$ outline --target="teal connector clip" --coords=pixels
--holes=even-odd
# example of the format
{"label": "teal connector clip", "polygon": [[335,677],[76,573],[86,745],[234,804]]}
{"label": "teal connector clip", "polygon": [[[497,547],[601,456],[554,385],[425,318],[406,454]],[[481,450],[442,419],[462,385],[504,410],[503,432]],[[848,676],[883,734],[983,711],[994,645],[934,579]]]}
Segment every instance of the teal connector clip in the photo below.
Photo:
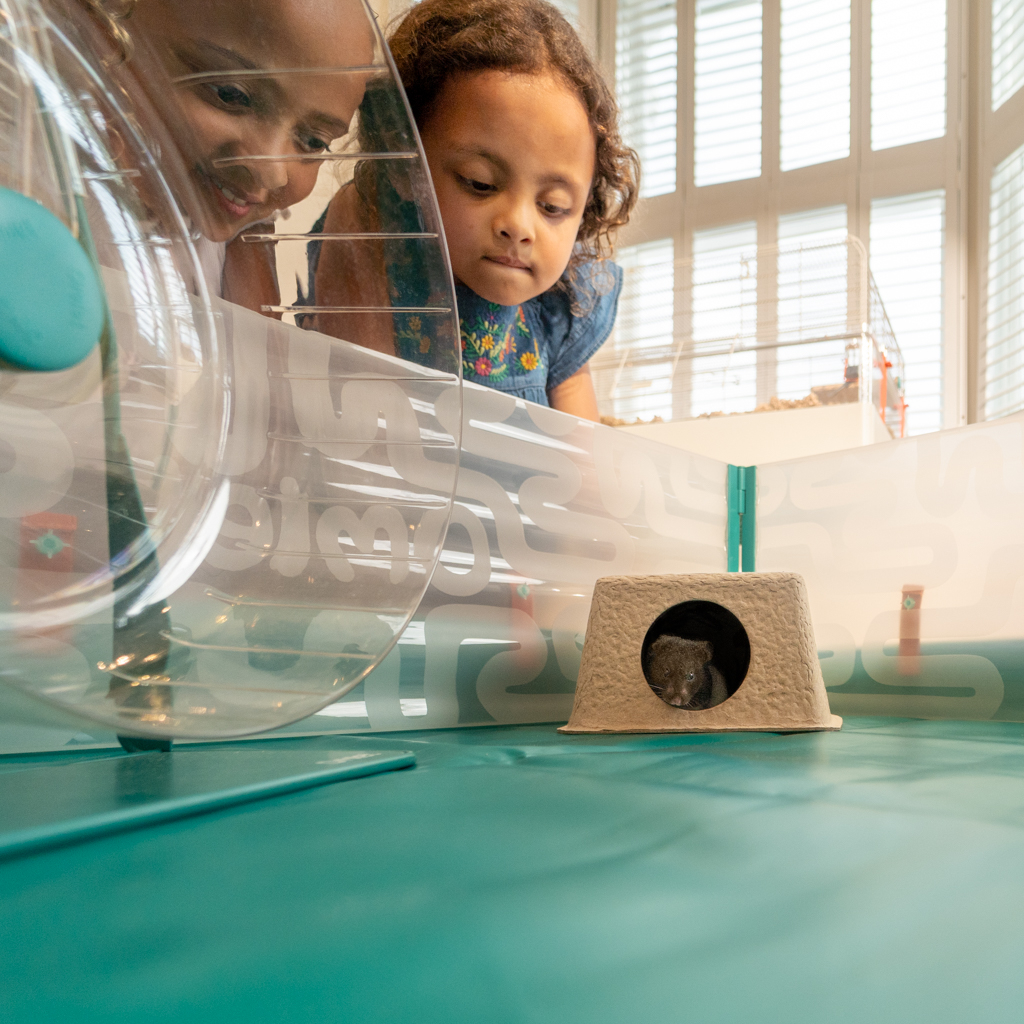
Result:
{"label": "teal connector clip", "polygon": [[742,467],[729,464],[728,469],[727,567],[729,572],[743,571],[752,572],[756,570],[756,505],[757,499],[756,476],[756,466]]}

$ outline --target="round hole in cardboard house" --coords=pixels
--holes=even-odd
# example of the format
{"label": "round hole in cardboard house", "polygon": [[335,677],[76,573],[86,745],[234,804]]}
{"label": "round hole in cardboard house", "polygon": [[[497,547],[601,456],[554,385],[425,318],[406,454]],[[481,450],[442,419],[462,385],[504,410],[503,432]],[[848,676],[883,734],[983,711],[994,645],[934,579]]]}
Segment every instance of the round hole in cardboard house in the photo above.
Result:
{"label": "round hole in cardboard house", "polygon": [[643,673],[652,690],[667,704],[685,710],[703,710],[721,703],[736,692],[746,676],[750,661],[750,642],[742,623],[731,611],[714,602],[695,600],[674,605],[660,614],[648,629],[641,650],[641,665]]}

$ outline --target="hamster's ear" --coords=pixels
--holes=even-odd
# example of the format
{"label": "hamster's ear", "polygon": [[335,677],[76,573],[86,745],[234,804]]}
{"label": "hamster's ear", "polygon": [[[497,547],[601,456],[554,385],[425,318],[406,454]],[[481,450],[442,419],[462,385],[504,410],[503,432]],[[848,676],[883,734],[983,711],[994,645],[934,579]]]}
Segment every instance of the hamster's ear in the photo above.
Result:
{"label": "hamster's ear", "polygon": [[713,644],[709,641],[701,641],[700,646],[708,661],[710,661],[713,657],[714,651]]}

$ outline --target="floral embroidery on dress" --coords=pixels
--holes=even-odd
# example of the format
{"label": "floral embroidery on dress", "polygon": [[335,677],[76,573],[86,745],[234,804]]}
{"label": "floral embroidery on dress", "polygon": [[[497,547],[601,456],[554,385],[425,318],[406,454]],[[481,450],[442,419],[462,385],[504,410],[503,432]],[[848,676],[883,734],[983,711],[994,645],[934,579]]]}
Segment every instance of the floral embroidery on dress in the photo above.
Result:
{"label": "floral embroidery on dress", "polygon": [[401,316],[396,316],[396,348],[402,358],[413,359],[418,355],[424,355],[429,353],[431,349],[431,338],[424,330],[424,325],[421,317],[417,315]]}
{"label": "floral embroidery on dress", "polygon": [[488,384],[507,378],[511,372],[531,372],[541,367],[542,361],[537,342],[526,323],[522,306],[516,307],[510,321],[503,323],[508,311],[506,307],[488,302],[484,311],[460,320],[464,376],[468,379],[477,378]]}

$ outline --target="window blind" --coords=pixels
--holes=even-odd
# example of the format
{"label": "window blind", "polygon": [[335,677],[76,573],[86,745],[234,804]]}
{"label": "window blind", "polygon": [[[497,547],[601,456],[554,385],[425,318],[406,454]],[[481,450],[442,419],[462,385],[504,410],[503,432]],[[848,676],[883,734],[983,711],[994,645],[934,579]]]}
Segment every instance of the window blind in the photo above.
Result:
{"label": "window blind", "polygon": [[908,407],[907,430],[912,435],[939,429],[942,425],[943,325],[943,260],[945,192],[940,190],[872,201],[870,220],[870,267],[905,361],[905,388]]}
{"label": "window blind", "polygon": [[622,248],[616,253],[616,261],[624,270],[624,279],[614,333],[595,361],[601,369],[594,376],[600,407],[605,410],[611,407],[612,415],[629,421],[656,416],[668,421],[673,417],[671,348],[673,343],[674,306],[674,245],[671,237]]}
{"label": "window blind", "polygon": [[[755,344],[758,323],[757,284],[757,222],[750,221],[694,233],[691,292],[693,352],[700,352],[702,348],[740,347]],[[723,354],[694,357],[690,362],[690,416],[719,412],[738,412],[750,410],[756,401],[756,352],[727,352]]]}
{"label": "window blind", "polygon": [[[844,333],[847,319],[848,285],[848,257],[844,243],[847,236],[847,212],[845,204],[780,216],[778,229],[779,245],[777,279],[778,336],[780,341],[807,341],[812,338]],[[842,383],[845,340],[839,339],[777,349],[776,372],[776,392],[780,398],[795,399],[807,396],[813,386]]]}
{"label": "window blind", "polygon": [[877,150],[943,136],[946,130],[946,1],[940,0],[873,0],[871,18],[871,148]]}
{"label": "window blind", "polygon": [[992,0],[991,24],[992,50],[991,84],[992,94],[991,99],[992,111],[996,110],[1024,85],[1024,2],[1020,0]]}
{"label": "window blind", "polygon": [[984,394],[984,418],[990,419],[1024,409],[1024,145],[995,167],[991,180],[988,273],[988,304],[983,366]]}
{"label": "window blind", "polygon": [[675,0],[619,0],[616,36],[616,92],[621,111],[622,134],[627,143],[637,150],[642,163],[641,196],[649,197],[671,193],[676,190],[677,144],[677,12]]}
{"label": "window blind", "polygon": [[783,171],[849,156],[850,149],[850,25],[851,21],[850,0],[781,0],[781,99],[780,122],[781,167]]}
{"label": "window blind", "polygon": [[697,0],[695,50],[695,182],[697,186],[758,177],[761,173],[762,63],[762,0]]}

